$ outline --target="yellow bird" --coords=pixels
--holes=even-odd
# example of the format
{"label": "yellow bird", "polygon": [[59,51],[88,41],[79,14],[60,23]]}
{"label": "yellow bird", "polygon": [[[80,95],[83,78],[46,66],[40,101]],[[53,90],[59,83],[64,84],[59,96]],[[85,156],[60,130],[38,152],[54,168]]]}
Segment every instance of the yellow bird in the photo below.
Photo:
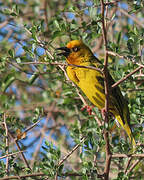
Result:
{"label": "yellow bird", "polygon": [[[101,68],[102,65],[100,61],[95,57],[90,49],[80,40],[73,40],[68,43],[66,47],[62,47],[57,49],[63,51],[57,55],[64,55],[66,58],[67,63],[70,65],[77,65],[75,66],[68,66],[66,70],[67,72],[68,77],[81,89],[88,98],[96,107],[102,111],[105,107],[105,96],[104,79],[102,71],[100,71],[93,69],[78,67],[79,66],[89,66],[99,68]],[[134,147],[136,145],[135,141],[132,135],[132,132],[130,126],[130,117],[129,110],[127,102],[123,96],[121,92],[119,87],[117,86],[110,91],[109,98],[109,112],[111,112],[115,118],[124,129],[127,133]],[[113,79],[109,73],[108,74],[108,80],[110,87],[115,83]]]}

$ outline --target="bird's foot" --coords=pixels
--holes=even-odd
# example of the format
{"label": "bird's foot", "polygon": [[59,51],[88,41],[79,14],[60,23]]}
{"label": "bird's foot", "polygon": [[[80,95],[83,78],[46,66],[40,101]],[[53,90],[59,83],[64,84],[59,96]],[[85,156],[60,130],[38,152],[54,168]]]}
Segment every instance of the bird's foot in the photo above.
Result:
{"label": "bird's foot", "polygon": [[[106,111],[105,108],[103,108],[101,109],[102,118],[104,119],[106,114]],[[113,118],[115,118],[112,112],[109,111],[108,113],[109,116],[112,116]],[[110,109],[109,109],[110,110]]]}
{"label": "bird's foot", "polygon": [[91,107],[87,105],[85,105],[85,106],[81,108],[81,112],[82,111],[86,109],[89,115],[92,115],[92,110],[93,106]]}

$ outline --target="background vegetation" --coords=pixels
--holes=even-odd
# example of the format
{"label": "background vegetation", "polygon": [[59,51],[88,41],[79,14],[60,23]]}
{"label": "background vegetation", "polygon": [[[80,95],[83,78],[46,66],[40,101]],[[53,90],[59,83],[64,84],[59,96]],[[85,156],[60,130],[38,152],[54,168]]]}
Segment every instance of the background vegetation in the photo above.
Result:
{"label": "background vegetation", "polygon": [[[144,76],[143,71],[144,65],[144,4],[143,0],[122,1],[118,0],[111,1],[95,0],[91,1],[87,0],[67,0],[1,0],[0,3],[0,135],[0,179],[87,179],[144,179],[144,163],[143,159],[144,135],[143,125],[144,117]],[[124,96],[128,99],[133,133],[137,142],[137,150],[132,154],[132,147],[126,134],[123,129],[117,128],[112,132],[108,132],[109,141],[106,140],[103,135],[107,128],[98,109],[94,107],[91,115],[80,109],[86,104],[91,105],[90,103],[78,88],[71,82],[68,79],[65,72],[66,65],[64,57],[57,57],[55,49],[64,45],[72,39],[82,39],[92,50],[94,54],[104,62],[105,56],[108,53],[108,67],[116,82],[121,79],[120,87]],[[114,120],[109,119],[109,129],[113,126]],[[107,37],[106,47],[104,45],[103,36]],[[104,31],[103,22],[105,22],[106,34]],[[108,153],[107,144],[111,148]],[[104,7],[105,13],[102,11]]]}

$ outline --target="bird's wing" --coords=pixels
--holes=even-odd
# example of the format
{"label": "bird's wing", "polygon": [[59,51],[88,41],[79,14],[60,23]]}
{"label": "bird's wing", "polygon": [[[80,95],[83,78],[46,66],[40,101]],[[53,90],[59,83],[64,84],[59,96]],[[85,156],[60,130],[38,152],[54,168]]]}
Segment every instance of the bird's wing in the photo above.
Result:
{"label": "bird's wing", "polygon": [[[124,98],[119,87],[117,86],[111,90],[110,91],[110,105],[115,108],[118,112],[122,120],[123,124],[127,123],[126,122],[126,120],[129,125],[130,125],[130,118],[128,106],[126,99]],[[111,88],[111,87],[115,82],[113,78],[112,77],[108,71],[108,78],[109,88]],[[100,84],[104,87],[104,79],[103,77],[98,78],[100,77],[97,78]],[[92,63],[91,66],[100,67],[97,64],[97,59],[95,59],[95,63]]]}
{"label": "bird's wing", "polygon": [[[111,90],[111,93],[110,93],[114,102],[115,107],[116,107],[119,112],[119,116],[120,115],[124,125],[126,123],[126,120],[129,125],[130,123],[130,119],[128,105],[126,100],[123,96],[119,87],[117,86]],[[111,87],[115,82],[109,72],[108,75],[108,79],[110,86]]]}

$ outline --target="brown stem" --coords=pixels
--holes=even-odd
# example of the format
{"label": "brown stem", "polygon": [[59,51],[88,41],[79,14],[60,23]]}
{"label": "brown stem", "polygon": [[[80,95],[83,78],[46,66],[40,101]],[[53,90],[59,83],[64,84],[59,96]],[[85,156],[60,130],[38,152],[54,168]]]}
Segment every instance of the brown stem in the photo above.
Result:
{"label": "brown stem", "polygon": [[124,158],[133,157],[137,157],[144,158],[144,154],[129,154],[131,155],[123,154],[114,154],[113,153],[112,158]]}
{"label": "brown stem", "polygon": [[142,158],[138,159],[137,159],[130,168],[127,172],[126,174],[129,174],[136,166],[142,159]]}
{"label": "brown stem", "polygon": [[123,172],[127,173],[128,168],[132,160],[132,158],[131,156],[128,160],[127,164],[125,168],[125,171]]}
{"label": "brown stem", "polygon": [[4,125],[6,133],[6,148],[7,146],[6,155],[7,155],[6,160],[6,173],[8,176],[9,172],[9,156],[8,158],[9,151],[9,147],[8,134],[8,129],[6,121],[6,115],[5,112],[3,117],[4,119]]}
{"label": "brown stem", "polygon": [[[105,118],[104,120],[105,124],[108,124],[109,119],[108,118],[109,102],[109,94],[108,77],[108,71],[107,67],[108,65],[108,61],[107,44],[107,35],[105,23],[105,15],[104,17],[105,9],[105,5],[103,0],[101,0],[101,7],[102,23],[102,31],[104,46],[105,57],[104,66],[104,72],[105,88],[105,98],[106,96],[105,103]],[[110,166],[111,162],[111,155],[109,141],[109,136],[108,131],[105,130],[104,133],[104,138],[106,142],[106,160],[104,172],[104,179],[107,180],[109,179]]]}

